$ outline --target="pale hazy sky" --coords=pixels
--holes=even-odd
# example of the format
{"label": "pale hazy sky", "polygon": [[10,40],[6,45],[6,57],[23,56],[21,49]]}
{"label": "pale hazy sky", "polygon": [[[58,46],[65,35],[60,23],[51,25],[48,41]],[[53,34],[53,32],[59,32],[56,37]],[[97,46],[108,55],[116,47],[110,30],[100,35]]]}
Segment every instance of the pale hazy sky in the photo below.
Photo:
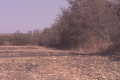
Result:
{"label": "pale hazy sky", "polygon": [[66,1],[67,0],[0,0],[0,33],[9,33],[17,31],[15,30],[20,30],[25,32],[29,30],[38,29],[50,26],[54,21],[56,19],[56,15],[57,15],[61,12],[60,8],[67,7],[68,5]]}

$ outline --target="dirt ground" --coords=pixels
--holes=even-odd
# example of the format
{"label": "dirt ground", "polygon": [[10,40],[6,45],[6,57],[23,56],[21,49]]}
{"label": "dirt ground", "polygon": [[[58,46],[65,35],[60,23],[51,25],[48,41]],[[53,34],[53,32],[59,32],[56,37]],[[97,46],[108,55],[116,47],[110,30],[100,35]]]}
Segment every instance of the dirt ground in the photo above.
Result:
{"label": "dirt ground", "polygon": [[81,52],[73,51],[64,51],[51,49],[42,47],[34,46],[0,46],[0,80],[120,80],[120,56],[118,55],[114,55],[110,56],[110,55],[103,56],[95,54],[81,54]]}

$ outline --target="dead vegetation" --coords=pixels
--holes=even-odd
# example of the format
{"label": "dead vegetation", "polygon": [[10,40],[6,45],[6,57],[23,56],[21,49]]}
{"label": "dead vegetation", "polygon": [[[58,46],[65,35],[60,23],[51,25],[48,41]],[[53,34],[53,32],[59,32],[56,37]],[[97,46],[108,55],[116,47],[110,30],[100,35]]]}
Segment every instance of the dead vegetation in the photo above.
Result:
{"label": "dead vegetation", "polygon": [[[0,51],[3,51],[0,54],[0,79],[3,80],[119,80],[120,78],[120,69],[119,71],[120,65],[120,61],[115,61],[108,57],[110,57],[110,56],[92,55],[86,55],[76,51],[77,52],[73,51],[55,50],[42,47],[34,46],[1,46],[0,49]],[[2,56],[5,55],[8,57],[6,57]],[[8,50],[10,52],[5,52]],[[36,54],[37,54],[37,56],[33,56]],[[28,56],[24,55],[27,54]],[[1,55],[2,53],[3,55]],[[44,57],[43,55],[44,53]],[[22,52],[19,52],[20,51]],[[10,55],[11,54],[13,55]]]}

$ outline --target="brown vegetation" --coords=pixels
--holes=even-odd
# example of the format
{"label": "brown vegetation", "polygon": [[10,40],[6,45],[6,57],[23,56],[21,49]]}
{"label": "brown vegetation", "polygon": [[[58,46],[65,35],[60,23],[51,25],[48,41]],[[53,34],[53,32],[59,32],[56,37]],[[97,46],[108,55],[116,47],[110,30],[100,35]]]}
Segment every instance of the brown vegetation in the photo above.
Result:
{"label": "brown vegetation", "polygon": [[[41,39],[42,39],[42,42],[40,42],[42,45],[59,48],[67,48],[72,49],[70,48],[78,49],[83,48],[87,49],[88,47],[86,46],[90,46],[91,49],[97,49],[98,51],[102,51],[114,48],[113,51],[116,51],[114,50],[115,45],[117,48],[120,44],[120,38],[119,40],[120,31],[119,33],[120,27],[120,21],[118,13],[119,11],[119,5],[116,5],[108,2],[104,0],[99,1],[97,0],[89,1],[91,0],[69,0],[70,5],[68,9],[63,9],[62,11],[62,15],[58,16],[58,17],[55,23],[53,24],[51,28],[46,29],[43,31]],[[97,46],[94,46],[95,45]]]}
{"label": "brown vegetation", "polygon": [[[50,49],[38,46],[0,46],[0,79],[3,80],[119,80],[120,78],[120,69],[119,71],[120,64],[120,60],[116,60],[115,56],[112,57],[112,58],[100,56],[98,55],[85,55],[73,53],[73,51],[63,51]],[[37,56],[33,56],[36,55],[37,53]]]}

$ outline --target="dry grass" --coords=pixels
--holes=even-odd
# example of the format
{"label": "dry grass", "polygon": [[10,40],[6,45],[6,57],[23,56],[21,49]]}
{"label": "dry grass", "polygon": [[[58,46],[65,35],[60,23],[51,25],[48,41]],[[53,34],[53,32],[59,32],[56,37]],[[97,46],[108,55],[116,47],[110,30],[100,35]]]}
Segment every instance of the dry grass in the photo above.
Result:
{"label": "dry grass", "polygon": [[[30,47],[32,46],[1,46],[0,49],[0,56],[5,55],[9,57],[2,57],[0,59],[0,80],[120,80],[120,61],[113,61],[107,57],[103,56],[99,56],[81,55],[75,54],[77,55],[73,55],[74,53],[71,56],[71,51],[67,51],[55,50],[48,49],[43,47],[34,46]],[[37,54],[37,56],[30,56],[28,55],[30,54]],[[28,56],[27,57],[22,54],[24,54],[27,54]],[[42,54],[47,54],[43,56],[42,55]],[[9,56],[9,54],[12,54],[12,55]],[[21,53],[22,55],[21,57],[20,55]],[[15,55],[19,55],[18,56],[15,56]],[[13,54],[14,54],[14,56],[13,58]],[[63,55],[60,55],[61,54]]]}

